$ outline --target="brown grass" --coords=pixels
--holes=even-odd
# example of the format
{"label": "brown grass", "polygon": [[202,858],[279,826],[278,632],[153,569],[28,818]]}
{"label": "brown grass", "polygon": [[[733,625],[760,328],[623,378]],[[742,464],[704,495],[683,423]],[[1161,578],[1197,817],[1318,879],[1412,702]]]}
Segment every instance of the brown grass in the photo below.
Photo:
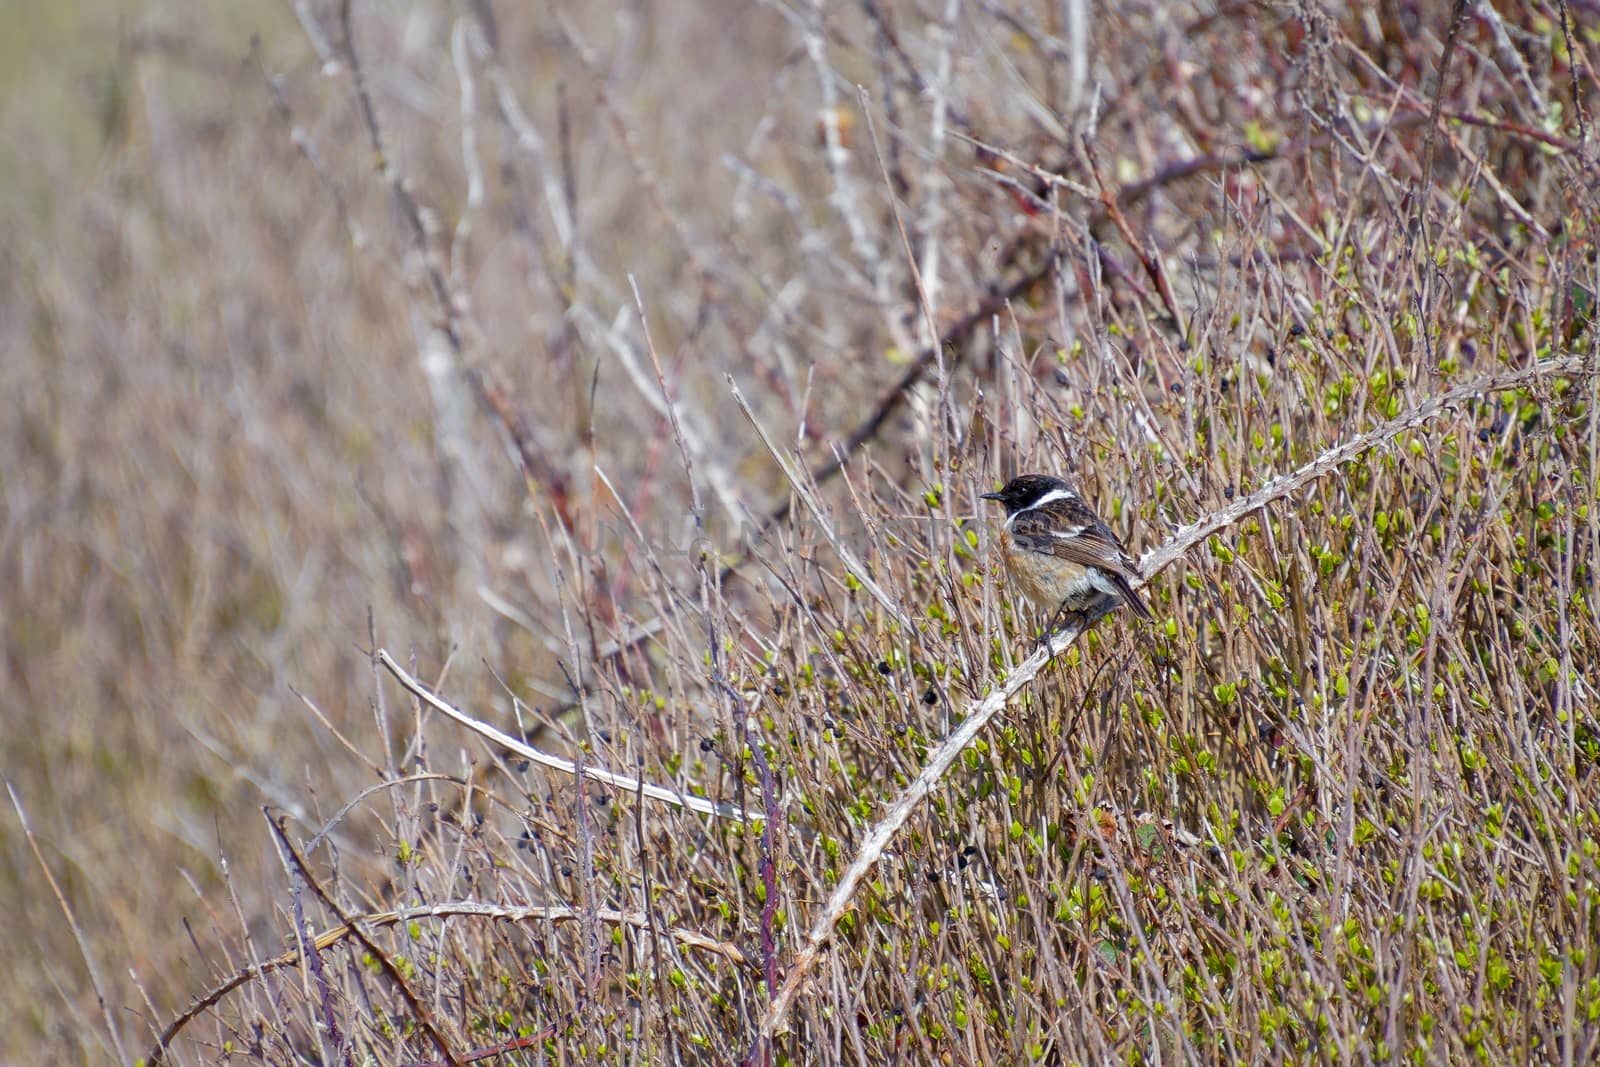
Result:
{"label": "brown grass", "polygon": [[[1592,2],[1475,4],[1458,24],[1430,6],[962,4],[947,27],[941,5],[490,5],[289,5],[203,14],[84,15],[90,49],[30,77],[0,117],[17,180],[0,195],[0,386],[0,602],[4,881],[1,1062],[692,1063],[1585,1062],[1600,1056],[1600,728],[1596,722],[1597,251],[1600,12]],[[1149,565],[1153,626],[1115,615],[1048,657],[996,566],[982,492],[1024,468],[1073,476]],[[376,649],[443,701],[539,750],[519,756],[399,686]],[[1179,528],[1222,513],[1186,553]]]}

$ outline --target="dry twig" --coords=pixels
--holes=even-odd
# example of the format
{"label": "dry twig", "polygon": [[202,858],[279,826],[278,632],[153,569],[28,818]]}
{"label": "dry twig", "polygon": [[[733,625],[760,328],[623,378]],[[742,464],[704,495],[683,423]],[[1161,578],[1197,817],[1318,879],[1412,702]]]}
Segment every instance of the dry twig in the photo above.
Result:
{"label": "dry twig", "polygon": [[523,758],[548,768],[583,777],[627,793],[636,793],[703,814],[748,821],[762,818],[760,812],[748,812],[733,805],[718,803],[614,773],[585,763],[580,770],[575,762],[535,749],[489,724],[473,718],[441,699],[402,667],[384,649],[377,652],[378,661],[411,693],[439,712]]}

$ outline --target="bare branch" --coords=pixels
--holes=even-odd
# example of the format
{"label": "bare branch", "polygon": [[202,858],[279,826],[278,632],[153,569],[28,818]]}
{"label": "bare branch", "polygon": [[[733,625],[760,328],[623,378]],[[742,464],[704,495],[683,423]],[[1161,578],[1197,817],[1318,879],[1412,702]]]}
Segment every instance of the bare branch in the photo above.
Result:
{"label": "bare branch", "polygon": [[[439,698],[395,661],[385,650],[380,649],[377,654],[379,660],[402,686],[436,710],[482,736],[539,765],[573,775],[580,773],[576,763],[531,747],[491,725],[471,717]],[[585,763],[580,771],[583,777],[625,792],[638,792],[645,796],[704,814],[747,821],[759,820],[763,816],[758,812],[747,812],[733,805],[717,803],[607,771]]]}

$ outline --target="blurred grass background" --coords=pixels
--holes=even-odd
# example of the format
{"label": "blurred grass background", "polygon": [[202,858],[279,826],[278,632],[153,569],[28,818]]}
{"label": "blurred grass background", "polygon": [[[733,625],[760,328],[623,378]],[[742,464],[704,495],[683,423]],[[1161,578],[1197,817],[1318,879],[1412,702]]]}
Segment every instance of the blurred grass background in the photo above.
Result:
{"label": "blurred grass background", "polygon": [[[289,686],[308,692],[341,729],[372,742],[372,679],[364,658],[369,610],[387,642],[437,662],[462,646],[513,683],[555,669],[544,645],[484,606],[481,585],[546,588],[537,535],[516,469],[496,448],[496,428],[432,394],[418,354],[429,325],[413,298],[418,270],[365,147],[337,70],[329,74],[291,4],[12,5],[0,38],[3,282],[3,520],[4,733],[0,758],[103,973],[117,989],[116,1023],[146,1037],[153,1022],[129,971],[168,1017],[223,969],[197,916],[224,907],[222,860],[245,890],[240,917],[259,934],[273,929],[272,908],[254,890],[278,863],[259,815],[264,802],[313,820],[361,767],[310,715]],[[738,90],[747,61],[783,44],[772,16],[706,6],[663,19],[648,7],[574,11],[571,27],[626,46],[639,66],[614,91],[637,113],[639,151],[679,175],[673,210],[693,214],[727,199],[731,181],[717,156],[738,148],[767,101]],[[93,1058],[109,1051],[70,1007],[93,1004],[85,962],[12,814],[4,824],[6,912],[0,932],[21,964],[0,971],[0,1061]],[[666,301],[687,270],[660,211],[643,198],[617,139],[602,135],[593,89],[558,98],[557,82],[582,82],[582,68],[565,44],[514,9],[503,25],[549,61],[518,82],[537,121],[553,130],[558,99],[579,131],[570,149],[588,179],[576,204],[586,220],[585,248],[620,280],[624,269],[653,275],[652,301]],[[474,310],[497,358],[529,359],[536,381],[571,380],[554,391],[512,384],[540,436],[617,434],[620,473],[641,463],[632,393],[588,404],[596,357],[575,351],[565,326],[531,317],[525,286],[547,281],[522,244],[490,233]],[[374,76],[380,109],[423,120],[393,146],[407,164],[456,152],[454,100],[400,68],[380,62]],[[433,63],[453,15],[439,8],[378,6],[360,12],[377,48]],[[437,175],[444,211],[460,209],[460,162]],[[441,423],[498,463],[491,467],[438,440]],[[297,152],[292,131],[301,122],[326,175]],[[337,27],[337,6],[311,5],[310,23]],[[268,82],[285,71],[281,101],[298,112],[286,119]],[[684,83],[679,57],[693,55],[704,69]],[[533,349],[548,343],[563,375]],[[680,334],[663,314],[661,343]],[[329,183],[357,190],[342,201]]]}
{"label": "blurred grass background", "polygon": [[[544,6],[357,4],[354,23],[388,154],[370,146],[333,3],[10,5],[0,37],[0,763],[74,918],[66,919],[13,809],[1,816],[0,1063],[131,1061],[197,994],[291,941],[296,897],[261,810],[286,812],[301,844],[328,824],[316,868],[349,911],[464,898],[628,911],[732,945],[731,965],[668,952],[627,924],[594,928],[400,927],[387,949],[423,970],[462,1046],[559,1024],[549,1058],[729,1062],[747,1049],[764,1000],[763,935],[785,960],[862,835],[965,704],[991,687],[1032,639],[990,568],[980,493],[1018,464],[1072,473],[1137,549],[1445,386],[1596,343],[1565,301],[1594,293],[1594,4],[1579,4],[1570,50],[1556,9],[1534,1],[1468,18],[1436,147],[1424,123],[1448,26],[1430,5],[1123,4],[1099,7],[981,3],[943,14],[871,1],[810,12],[727,2]],[[1154,582],[1155,628],[1108,620],[963,761],[849,915],[780,1053],[807,1062],[1209,1061],[1269,1054],[1357,1061],[1379,1041],[1422,1060],[1593,1052],[1600,999],[1593,717],[1594,382],[1582,376],[1489,396],[1226,535]],[[419,715],[367,661],[373,636],[459,703],[555,748],[760,806],[754,744],[776,765],[783,816],[772,885],[756,835],[570,789]],[[872,602],[799,509],[742,542],[788,491],[726,391],[727,373],[815,472],[938,334],[940,355],[825,495],[911,628]],[[187,1033],[175,1061],[307,1062],[318,1055],[321,998],[293,967],[247,985]],[[353,949],[336,967],[341,1028],[381,1063],[428,1058],[404,1005]],[[700,536],[664,388],[688,427],[716,569],[606,539],[633,518],[658,548]],[[1191,855],[1118,836],[1131,811],[1178,818],[1212,846]],[[1407,227],[1416,195],[1428,203],[1438,289]],[[421,207],[421,243],[379,166],[396,164]],[[666,385],[647,356],[628,279],[636,278]],[[617,656],[607,643],[654,618],[657,638]],[[1117,225],[1098,198],[1101,180],[1124,193]]]}

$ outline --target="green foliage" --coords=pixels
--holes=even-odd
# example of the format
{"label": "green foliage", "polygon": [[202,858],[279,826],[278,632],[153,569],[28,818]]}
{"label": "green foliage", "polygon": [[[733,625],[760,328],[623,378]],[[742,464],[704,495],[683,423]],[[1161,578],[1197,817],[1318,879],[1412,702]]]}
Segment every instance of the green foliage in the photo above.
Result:
{"label": "green foliage", "polygon": [[[329,1013],[357,1062],[435,1061],[434,1024],[456,1052],[583,1062],[741,1061],[768,1002],[767,963],[783,980],[849,864],[938,747],[1033,649],[1045,620],[1013,598],[981,493],[1020,468],[1068,474],[1136,553],[1456,384],[1595,346],[1595,203],[1569,70],[1595,68],[1595,35],[1533,4],[1495,5],[1519,44],[1513,71],[1487,24],[1464,23],[1437,129],[1406,71],[1437,70],[1444,25],[1351,8],[1308,28],[1288,11],[1112,5],[1089,17],[1103,118],[1084,147],[1085,100],[1059,57],[1072,32],[1028,11],[968,10],[948,29],[907,3],[839,10],[818,39],[770,11],[730,22],[703,5],[509,13],[490,35],[475,9],[424,3],[402,21],[356,9],[354,33],[385,146],[370,145],[339,27],[275,17],[255,66],[231,12],[214,41],[130,25],[96,90],[105,131],[92,179],[32,173],[5,192],[9,234],[0,321],[9,331],[1,570],[8,768],[77,925],[22,850],[8,872],[6,1005],[68,1004],[72,1034],[37,1007],[0,1023],[0,1061],[74,1043],[79,1061],[150,1036],[130,1019],[179,1013],[215,974],[263,961],[178,1035],[183,1060],[337,1061]],[[773,1047],[776,1062],[993,1062],[1548,1061],[1600,1023],[1600,746],[1587,670],[1597,660],[1594,377],[1576,373],[1473,396],[1219,530],[1144,588],[1157,623],[1111,614],[1019,693],[915,809],[837,921]],[[366,610],[380,644],[409,654],[444,697],[546,751],[779,819],[769,827],[707,817],[506,756],[368,671]],[[17,92],[6,146],[53,168],[62,96]],[[787,464],[812,473],[797,493],[727,398],[730,373]],[[260,821],[266,803],[309,857],[289,878]],[[939,70],[946,33],[998,48]],[[867,86],[872,126],[834,83],[839,70]],[[374,163],[399,167],[415,218]],[[71,966],[87,945],[107,990]]]}

